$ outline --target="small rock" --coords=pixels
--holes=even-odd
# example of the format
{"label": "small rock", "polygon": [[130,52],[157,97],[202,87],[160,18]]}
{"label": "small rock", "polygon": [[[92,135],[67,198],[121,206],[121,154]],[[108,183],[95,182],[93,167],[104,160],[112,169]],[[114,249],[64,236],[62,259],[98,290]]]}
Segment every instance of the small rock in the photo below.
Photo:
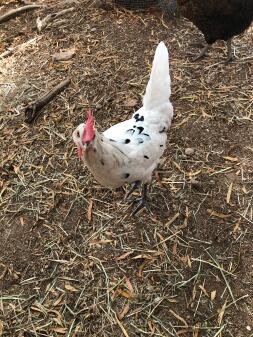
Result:
{"label": "small rock", "polygon": [[99,103],[97,103],[95,107],[97,108],[95,109],[99,109],[98,110],[102,108],[102,105]]}
{"label": "small rock", "polygon": [[249,331],[251,331],[252,330],[250,326],[249,325],[245,328]]}
{"label": "small rock", "polygon": [[94,28],[91,28],[91,32],[95,32],[97,30],[94,26]]}
{"label": "small rock", "polygon": [[201,186],[201,182],[195,179],[192,179],[191,182],[192,187],[197,189],[198,188],[202,187]]}
{"label": "small rock", "polygon": [[195,150],[192,148],[186,148],[185,150],[185,154],[188,156],[190,156],[194,154]]}

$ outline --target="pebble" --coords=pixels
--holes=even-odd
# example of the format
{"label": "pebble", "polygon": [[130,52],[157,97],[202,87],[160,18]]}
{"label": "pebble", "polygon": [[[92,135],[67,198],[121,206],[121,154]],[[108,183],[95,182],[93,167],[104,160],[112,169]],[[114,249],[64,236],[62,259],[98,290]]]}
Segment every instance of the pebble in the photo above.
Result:
{"label": "pebble", "polygon": [[249,325],[245,328],[249,331],[251,331],[251,327]]}
{"label": "pebble", "polygon": [[94,28],[90,28],[92,29],[89,31],[94,32],[97,30],[94,26]]}
{"label": "pebble", "polygon": [[195,188],[197,188],[201,187],[201,182],[195,179],[192,179],[191,181],[191,185]]}
{"label": "pebble", "polygon": [[101,109],[102,107],[103,106],[99,103],[97,103],[95,107],[97,108],[95,109]]}
{"label": "pebble", "polygon": [[185,154],[188,156],[190,156],[194,154],[195,150],[192,148],[186,148],[185,150]]}

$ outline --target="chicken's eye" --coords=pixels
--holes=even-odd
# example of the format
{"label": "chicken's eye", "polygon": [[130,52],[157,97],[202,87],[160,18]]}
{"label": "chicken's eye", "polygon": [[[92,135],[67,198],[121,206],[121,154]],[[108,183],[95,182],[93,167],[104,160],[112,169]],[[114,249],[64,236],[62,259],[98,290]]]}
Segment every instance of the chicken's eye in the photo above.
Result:
{"label": "chicken's eye", "polygon": [[80,138],[80,133],[81,132],[77,131],[77,137]]}

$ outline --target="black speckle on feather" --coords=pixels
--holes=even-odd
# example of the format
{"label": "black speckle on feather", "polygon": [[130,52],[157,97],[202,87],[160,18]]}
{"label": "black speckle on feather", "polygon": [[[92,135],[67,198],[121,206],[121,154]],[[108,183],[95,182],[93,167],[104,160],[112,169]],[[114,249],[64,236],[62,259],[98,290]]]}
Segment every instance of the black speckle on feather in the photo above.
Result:
{"label": "black speckle on feather", "polygon": [[125,173],[124,175],[124,179],[126,179],[131,175],[129,173]]}
{"label": "black speckle on feather", "polygon": [[94,153],[97,153],[95,152],[97,151],[95,147],[93,150]]}
{"label": "black speckle on feather", "polygon": [[159,132],[159,133],[163,133],[166,132],[166,128],[165,127],[160,131]]}
{"label": "black speckle on feather", "polygon": [[129,139],[127,139],[123,142],[126,144],[130,143],[131,140]]}
{"label": "black speckle on feather", "polygon": [[148,159],[150,158],[146,155],[144,155],[145,160],[146,159]]}
{"label": "black speckle on feather", "polygon": [[130,129],[126,131],[128,133],[132,135],[136,132],[135,131],[134,129]]}
{"label": "black speckle on feather", "polygon": [[108,139],[112,142],[117,142],[113,139]]}
{"label": "black speckle on feather", "polygon": [[145,141],[141,138],[136,138],[136,139],[140,145],[142,143]]}
{"label": "black speckle on feather", "polygon": [[105,165],[105,162],[102,160],[100,161],[103,166]]}
{"label": "black speckle on feather", "polygon": [[142,135],[148,137],[146,138],[151,139],[150,135],[146,134],[147,133],[142,133]]}
{"label": "black speckle on feather", "polygon": [[142,127],[137,127],[139,131],[139,135],[140,134],[143,132],[144,128]]}
{"label": "black speckle on feather", "polygon": [[140,116],[138,112],[137,114],[134,115],[134,117],[137,123],[138,122],[143,122],[144,120],[144,116]]}
{"label": "black speckle on feather", "polygon": [[165,145],[160,145],[160,147],[163,147]]}

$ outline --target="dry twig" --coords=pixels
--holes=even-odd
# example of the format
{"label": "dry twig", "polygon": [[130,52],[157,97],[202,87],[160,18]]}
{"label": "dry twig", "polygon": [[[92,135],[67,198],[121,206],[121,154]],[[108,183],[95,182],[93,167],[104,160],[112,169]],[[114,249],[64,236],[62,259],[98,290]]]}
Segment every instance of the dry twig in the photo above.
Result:
{"label": "dry twig", "polygon": [[36,101],[28,105],[25,109],[25,122],[29,124],[30,124],[35,121],[34,120],[38,118],[39,114],[44,107],[57,95],[63,91],[70,83],[70,78],[67,78],[52,89],[48,92],[42,97]]}
{"label": "dry twig", "polygon": [[59,17],[71,12],[76,8],[72,7],[60,11],[56,13],[48,14],[44,19],[40,19],[40,17],[37,18],[36,23],[38,31],[39,32],[40,32],[51,22],[55,20]]}
{"label": "dry twig", "polygon": [[5,22],[16,17],[17,16],[29,11],[34,10],[45,6],[41,5],[28,5],[26,6],[20,7],[16,9],[11,10],[4,14],[0,17],[0,24]]}

